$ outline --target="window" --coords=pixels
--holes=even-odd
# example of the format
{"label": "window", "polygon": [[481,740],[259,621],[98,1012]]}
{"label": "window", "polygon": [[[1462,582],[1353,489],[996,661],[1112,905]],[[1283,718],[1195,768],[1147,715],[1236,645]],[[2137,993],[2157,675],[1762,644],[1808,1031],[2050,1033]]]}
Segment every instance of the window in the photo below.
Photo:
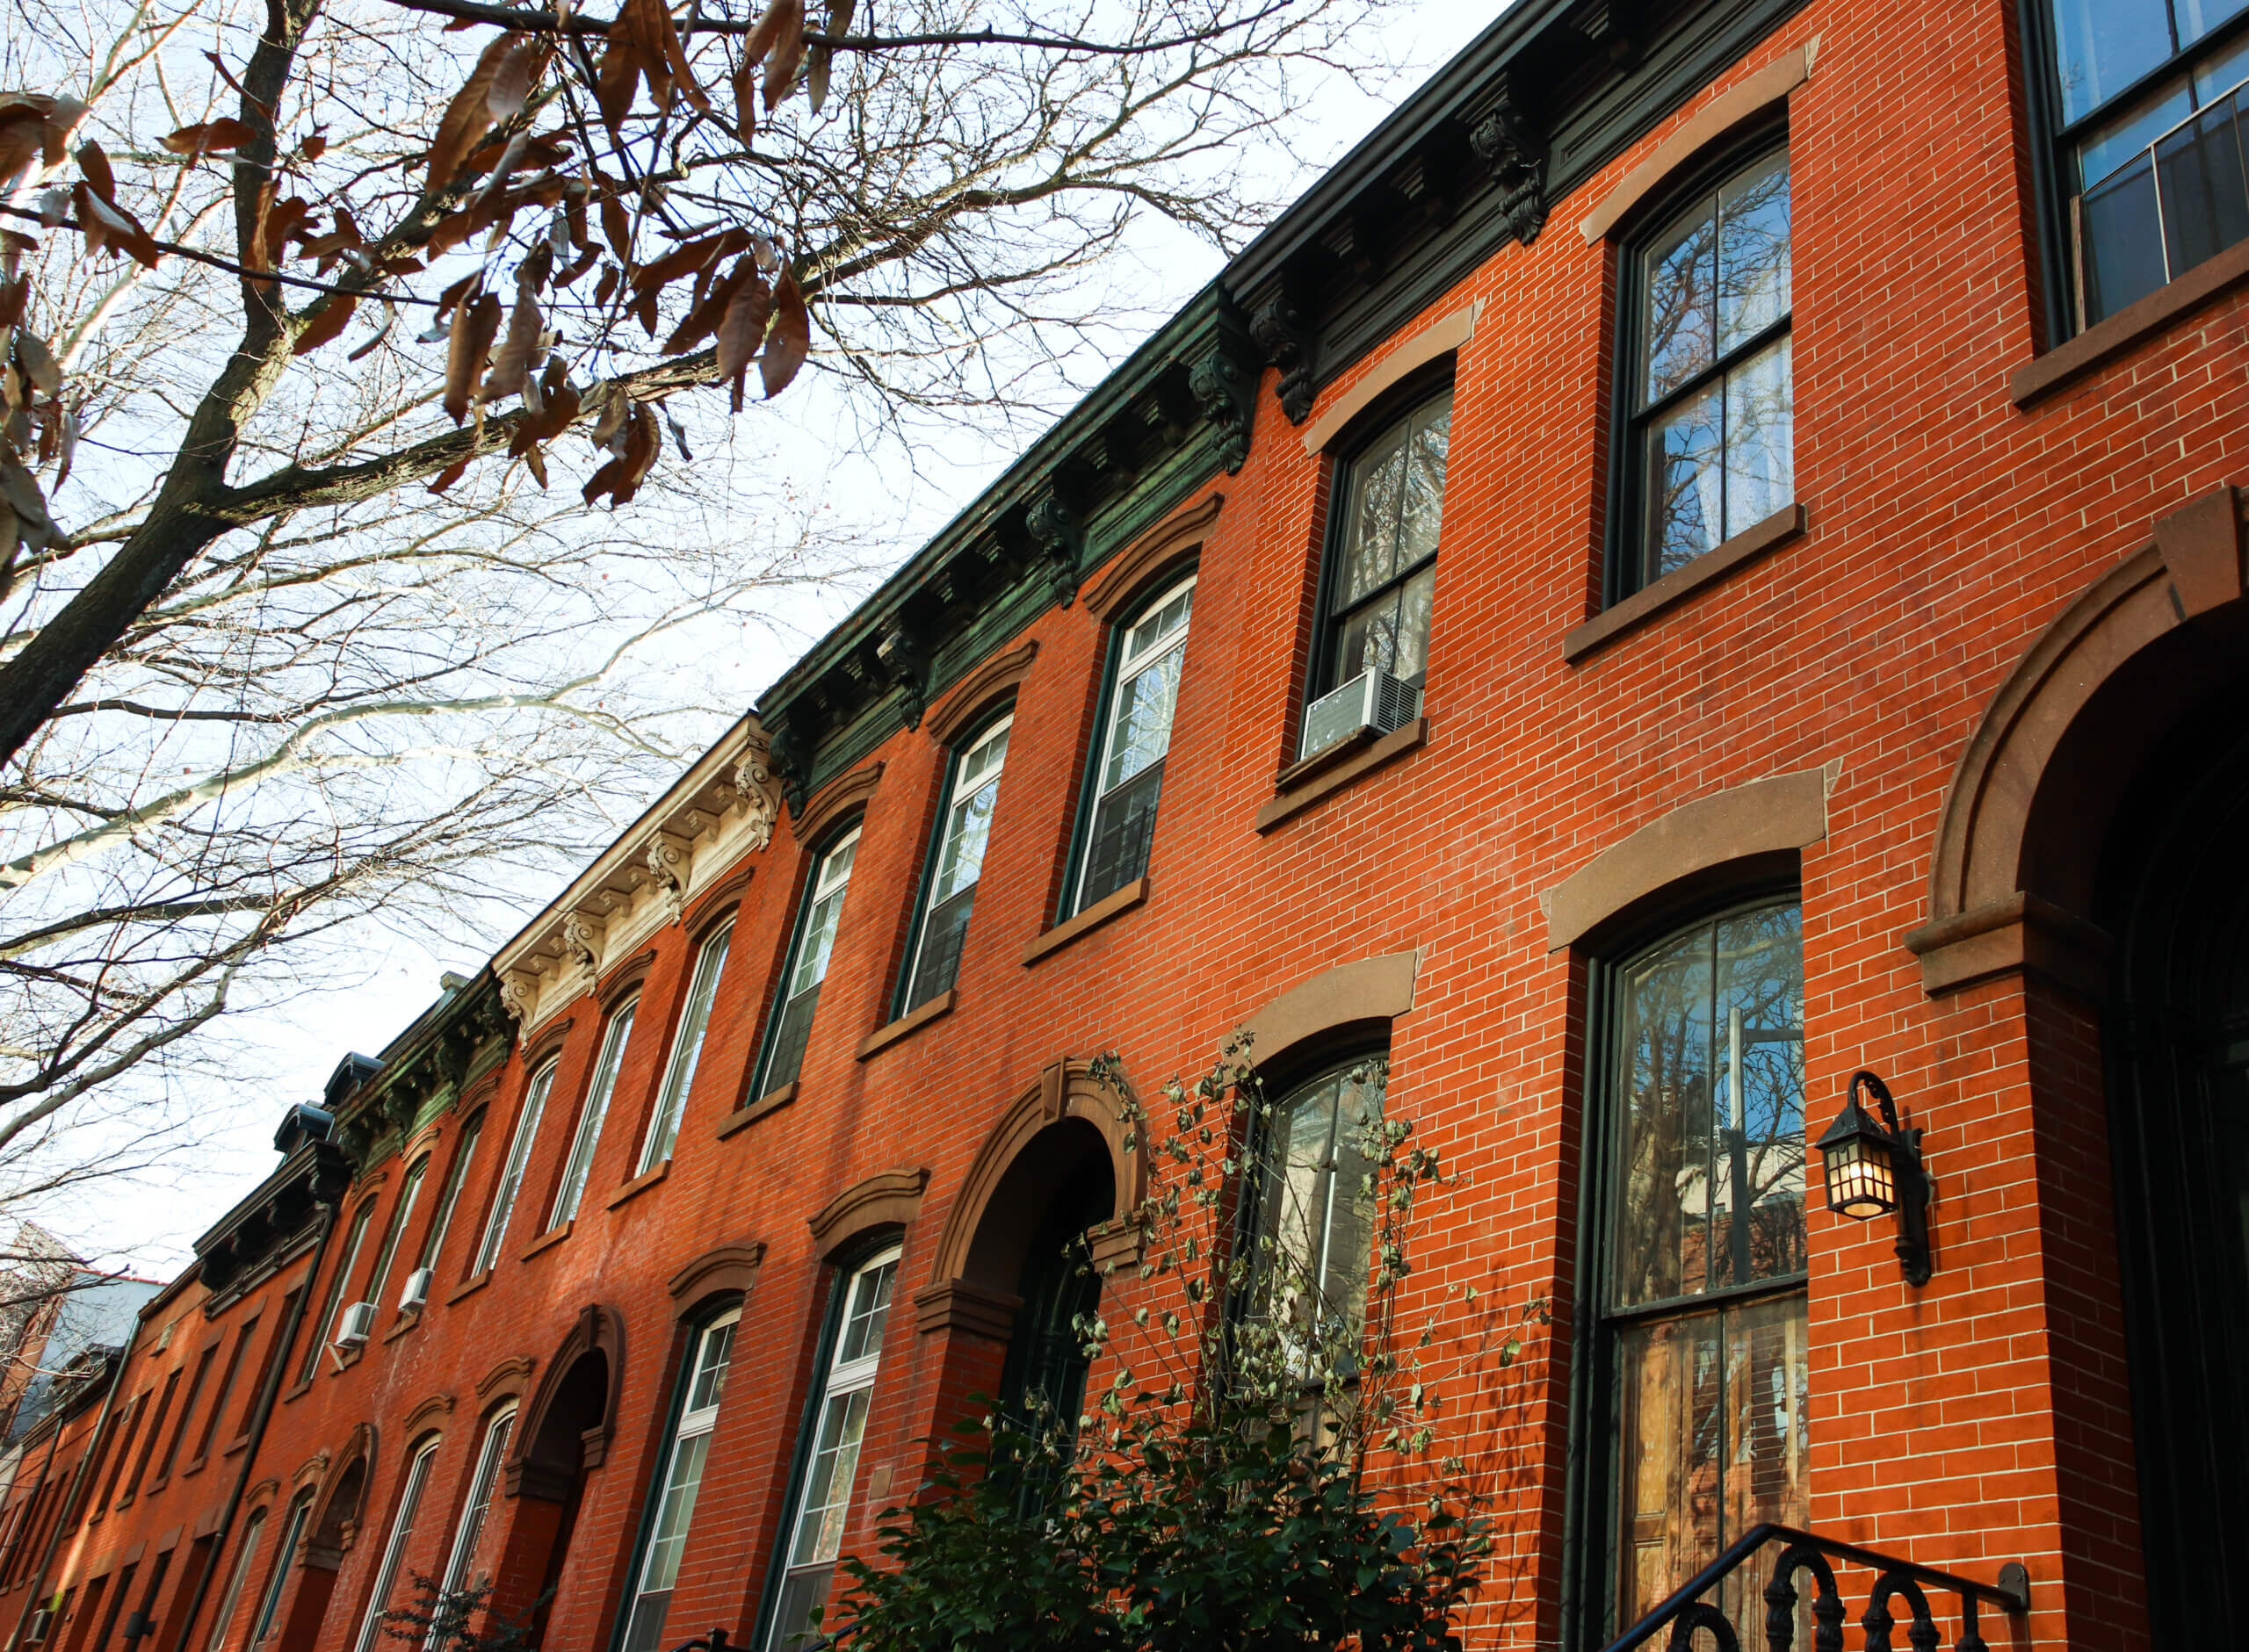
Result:
{"label": "window", "polygon": [[766,1652],[793,1652],[813,1631],[812,1612],[826,1602],[843,1535],[900,1252],[891,1248],[857,1267],[842,1281],[827,1368],[806,1417],[811,1438],[802,1454],[790,1512],[784,1524],[785,1547],[777,1603],[765,1643]]}
{"label": "window", "polygon": [[284,1295],[274,1320],[275,1328],[258,1366],[256,1377],[243,1400],[235,1432],[238,1437],[249,1433],[277,1361],[282,1357],[283,1328],[292,1324],[297,1300],[306,1292],[311,1282],[309,1276]]}
{"label": "window", "polygon": [[1116,660],[1091,787],[1092,799],[1083,867],[1072,912],[1088,906],[1140,876],[1146,867],[1175,711],[1196,582],[1191,574],[1166,587],[1145,604],[1116,646]]}
{"label": "window", "polygon": [[761,1076],[753,1087],[753,1098],[781,1088],[797,1079],[833,945],[860,833],[856,826],[821,855],[815,867],[806,905],[784,977],[780,1000],[773,1018]]}
{"label": "window", "polygon": [[1290,1356],[1306,1378],[1317,1377],[1323,1364],[1341,1372],[1355,1366],[1363,1320],[1374,1223],[1371,1165],[1360,1151],[1361,1130],[1382,1118],[1387,1065],[1378,1057],[1363,1057],[1331,1069],[1291,1093],[1275,1110],[1261,1155],[1261,1190],[1257,1203],[1258,1266],[1269,1281],[1277,1272],[1285,1283],[1276,1295],[1295,1295],[1307,1318],[1290,1334]]}
{"label": "window", "polygon": [[208,1652],[221,1652],[228,1641],[228,1633],[235,1617],[265,1520],[265,1511],[262,1509],[252,1513],[243,1526],[234,1564],[220,1599],[208,1645]]}
{"label": "window", "polygon": [[394,1520],[381,1555],[355,1647],[355,1652],[378,1652],[385,1638],[384,1615],[397,1580],[440,1438],[432,1435],[416,1448],[407,1467]]}
{"label": "window", "polygon": [[521,1185],[531,1145],[536,1135],[556,1067],[552,1061],[532,1078],[516,1125],[470,1271],[471,1277],[485,1273],[495,1263]]}
{"label": "window", "polygon": [[165,1482],[171,1474],[182,1446],[187,1437],[199,1400],[206,1383],[219,1345],[215,1342],[200,1351],[175,1432],[167,1447],[156,1476],[158,1482]]}
{"label": "window", "polygon": [[264,1640],[272,1628],[297,1547],[302,1539],[315,1493],[310,1487],[299,1494],[288,1509],[269,1577],[244,1647],[252,1648]]}
{"label": "window", "polygon": [[644,1547],[620,1652],[658,1652],[665,1620],[691,1521],[718,1411],[724,1391],[740,1310],[735,1309],[696,1332],[683,1378],[685,1383],[679,1418],[658,1473],[659,1501],[643,1533]]}
{"label": "window", "polygon": [[182,1370],[176,1368],[168,1374],[158,1399],[155,1414],[148,1432],[142,1441],[140,1457],[124,1487],[122,1498],[128,1501],[136,1495],[145,1480],[149,1465],[155,1451],[182,1376]]}
{"label": "window", "polygon": [[623,1056],[637,1012],[637,1001],[629,1001],[614,1012],[607,1022],[588,1093],[580,1115],[546,1225],[549,1230],[574,1219],[582,1198],[603,1123],[615,1089]]}
{"label": "window", "polygon": [[111,1507],[120,1478],[127,1465],[136,1434],[150,1396],[145,1390],[131,1403],[125,1414],[118,1435],[118,1449],[111,1465],[109,1480],[101,1495],[91,1505],[96,1511]]}
{"label": "window", "polygon": [[2249,175],[2244,174],[2243,143],[2249,110],[2249,0],[2049,0],[2058,95],[2060,173],[2071,195],[2069,227],[2080,327],[2113,314],[2249,235]]}
{"label": "window", "polygon": [[[1590,1252],[1596,1397],[1591,1459],[1609,1458],[1595,1492],[1605,1508],[1609,1584],[1601,1591],[1618,1627],[1632,1623],[1758,1521],[1805,1525],[1808,1510],[1808,1429],[1800,913],[1793,900],[1732,913],[1676,934],[1614,971],[1616,1025],[1599,1129],[1602,1212]],[[1754,1604],[1728,1599],[1730,1613]]]}
{"label": "window", "polygon": [[733,925],[727,922],[712,934],[700,948],[687,994],[635,1173],[643,1173],[671,1156],[711,1016],[716,988],[728,953]]}
{"label": "window", "polygon": [[417,1202],[419,1191],[429,1167],[429,1156],[425,1153],[409,1168],[378,1250],[365,1300],[380,1305],[384,1301],[396,1252]]}
{"label": "window", "polygon": [[986,848],[1013,718],[1003,716],[955,754],[949,766],[944,799],[923,897],[922,913],[900,1012],[904,1014],[944,993],[954,985]]}
{"label": "window", "polygon": [[416,1269],[433,1269],[439,1259],[467,1172],[472,1165],[484,1122],[484,1115],[480,1111],[463,1126],[461,1137],[446,1175],[432,1219],[416,1257]]}
{"label": "window", "polygon": [[[474,1585],[474,1569],[484,1523],[495,1492],[517,1412],[511,1404],[497,1413],[487,1425],[470,1484],[442,1576],[442,1591],[450,1596]],[[438,1637],[438,1626],[433,1625],[425,1646],[435,1646]]]}
{"label": "window", "polygon": [[336,1330],[337,1322],[377,1201],[371,1198],[362,1203],[353,1216],[319,1315],[313,1326],[315,1333],[307,1345],[298,1379],[300,1383],[309,1381],[316,1372],[322,1353]]}
{"label": "window", "polygon": [[1624,545],[1615,595],[1623,595],[1675,571],[1794,502],[1790,169],[1786,149],[1774,149],[1722,179],[1641,244],[1632,260],[1633,367],[1629,376],[1626,501],[1620,513]]}
{"label": "window", "polygon": [[199,1461],[207,1456],[214,1442],[223,1445],[228,1443],[226,1437],[219,1435],[218,1428],[239,1376],[245,1356],[257,1329],[258,1321],[253,1318],[243,1324],[236,1337],[197,1447],[196,1457]]}
{"label": "window", "polygon": [[1449,388],[1383,429],[1342,471],[1331,506],[1331,551],[1321,597],[1322,615],[1298,744],[1299,755],[1309,758],[1368,726],[1386,732],[1407,724],[1419,711],[1424,682],[1448,455],[1451,397]]}

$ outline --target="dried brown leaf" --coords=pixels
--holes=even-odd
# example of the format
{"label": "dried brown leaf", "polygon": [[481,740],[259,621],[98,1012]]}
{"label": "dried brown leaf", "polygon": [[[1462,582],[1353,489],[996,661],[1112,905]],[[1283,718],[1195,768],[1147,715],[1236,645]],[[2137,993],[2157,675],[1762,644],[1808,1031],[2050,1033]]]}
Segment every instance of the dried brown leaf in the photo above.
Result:
{"label": "dried brown leaf", "polygon": [[491,124],[501,124],[511,119],[522,112],[546,69],[549,55],[546,43],[533,37],[523,37],[500,59],[487,91],[487,114]]}
{"label": "dried brown leaf", "polygon": [[161,140],[162,147],[170,153],[192,158],[238,148],[254,140],[256,133],[244,121],[234,117],[223,117],[219,119],[182,126]]}
{"label": "dried brown leaf", "polygon": [[97,140],[90,139],[78,148],[76,156],[82,174],[93,191],[105,201],[115,202],[115,181],[113,172],[105,153]]}
{"label": "dried brown leaf", "polygon": [[462,457],[445,467],[428,486],[428,491],[434,494],[442,494],[464,474],[474,457],[473,453]]}
{"label": "dried brown leaf", "polygon": [[303,356],[339,336],[344,329],[357,305],[358,296],[348,292],[331,294],[295,339],[292,347],[292,356]]}
{"label": "dried brown leaf", "polygon": [[481,376],[501,319],[502,303],[495,294],[481,293],[472,301],[463,301],[455,310],[450,331],[446,383],[442,406],[458,426],[466,417],[474,388]]}
{"label": "dried brown leaf", "polygon": [[43,394],[53,396],[59,394],[62,382],[62,371],[44,339],[27,329],[18,329],[14,341],[16,359],[34,388]]}
{"label": "dried brown leaf", "polygon": [[489,94],[502,64],[524,38],[510,32],[502,33],[488,45],[464,84],[449,105],[426,155],[428,185],[434,190],[451,184],[461,162],[491,125]]}
{"label": "dried brown leaf", "polygon": [[763,91],[765,109],[769,114],[777,108],[792,89],[806,49],[803,0],[776,0],[786,11],[766,62]]}
{"label": "dried brown leaf", "polygon": [[792,380],[809,354],[810,328],[808,310],[792,271],[784,268],[774,297],[774,315],[759,364],[766,397],[769,400]]}
{"label": "dried brown leaf", "polygon": [[529,289],[521,292],[510,314],[502,343],[493,357],[490,371],[479,393],[480,400],[489,401],[524,391],[532,358],[544,325],[543,313]]}

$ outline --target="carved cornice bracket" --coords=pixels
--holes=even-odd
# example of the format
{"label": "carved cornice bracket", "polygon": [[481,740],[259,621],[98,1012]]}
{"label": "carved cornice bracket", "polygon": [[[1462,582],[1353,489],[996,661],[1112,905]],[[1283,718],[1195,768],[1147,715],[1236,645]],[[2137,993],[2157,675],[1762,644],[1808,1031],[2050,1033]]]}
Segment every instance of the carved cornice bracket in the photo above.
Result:
{"label": "carved cornice bracket", "polygon": [[883,673],[899,695],[907,729],[917,729],[926,708],[929,666],[927,650],[916,628],[901,617],[885,631],[874,651]]}
{"label": "carved cornice bracket", "polygon": [[560,928],[561,940],[567,954],[573,960],[589,985],[598,971],[601,949],[606,928],[605,921],[582,912],[572,912],[564,916]]}
{"label": "carved cornice bracket", "polygon": [[1228,474],[1238,473],[1247,458],[1251,439],[1256,369],[1255,343],[1243,318],[1230,306],[1221,313],[1218,341],[1190,370],[1188,386],[1201,410],[1218,433],[1219,456]]}
{"label": "carved cornice bracket", "polygon": [[1525,246],[1534,242],[1549,215],[1544,187],[1550,154],[1543,123],[1534,113],[1530,99],[1517,74],[1511,71],[1500,76],[1493,102],[1471,129],[1470,143],[1479,158],[1487,166],[1504,193],[1500,209],[1512,234]]}
{"label": "carved cornice bracket", "polygon": [[1080,581],[1084,528],[1080,512],[1058,478],[1051,475],[1026,513],[1025,527],[1038,553],[1047,566],[1047,578],[1054,600],[1065,609],[1074,602]]}
{"label": "carved cornice bracket", "polygon": [[688,840],[670,832],[660,830],[652,834],[647,850],[647,862],[652,878],[660,888],[669,920],[676,922],[684,906],[685,882],[692,849]]}
{"label": "carved cornice bracket", "polygon": [[1252,314],[1248,327],[1266,360],[1282,371],[1276,395],[1291,424],[1302,424],[1310,415],[1314,395],[1315,340],[1306,303],[1293,283],[1287,283]]}
{"label": "carved cornice bracket", "polygon": [[769,737],[759,728],[752,728],[735,768],[733,783],[736,795],[736,805],[748,819],[748,848],[753,853],[769,847],[780,805],[780,790],[769,762]]}

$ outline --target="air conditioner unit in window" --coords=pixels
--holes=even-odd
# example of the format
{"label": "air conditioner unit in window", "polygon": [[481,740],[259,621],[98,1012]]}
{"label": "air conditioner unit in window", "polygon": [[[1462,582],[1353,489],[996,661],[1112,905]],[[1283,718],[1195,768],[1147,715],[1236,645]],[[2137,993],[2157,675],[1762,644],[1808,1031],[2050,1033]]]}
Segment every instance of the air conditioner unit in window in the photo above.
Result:
{"label": "air conditioner unit in window", "polygon": [[340,1317],[333,1345],[340,1350],[363,1346],[372,1334],[377,1314],[377,1304],[366,1302],[353,1302],[344,1309]]}
{"label": "air conditioner unit in window", "polygon": [[399,1304],[400,1312],[410,1312],[417,1310],[425,1305],[433,1280],[434,1268],[423,1267],[415,1270],[408,1276]]}
{"label": "air conditioner unit in window", "polygon": [[1298,757],[1305,759],[1335,744],[1364,727],[1385,732],[1398,729],[1419,713],[1421,690],[1378,668],[1370,668],[1310,703],[1305,711]]}

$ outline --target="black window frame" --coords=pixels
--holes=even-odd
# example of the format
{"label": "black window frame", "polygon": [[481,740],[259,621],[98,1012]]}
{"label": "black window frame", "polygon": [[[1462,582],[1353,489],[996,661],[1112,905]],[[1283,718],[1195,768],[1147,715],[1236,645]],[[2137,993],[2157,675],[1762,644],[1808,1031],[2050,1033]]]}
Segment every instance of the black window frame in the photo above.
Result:
{"label": "black window frame", "polygon": [[[970,924],[973,923],[973,898],[946,985],[917,1002],[912,997],[931,906],[930,898],[944,849],[947,824],[954,804],[962,764],[1003,721],[1010,725],[1007,740],[1012,749],[1016,699],[1010,693],[987,705],[947,742],[940,786],[915,887],[903,957],[891,995],[890,1015],[894,1020],[956,988]],[[978,878],[971,890],[980,891],[984,875],[980,861]],[[1004,783],[1006,760],[1003,756],[999,783]],[[988,856],[992,845],[987,837],[985,854]]]}
{"label": "black window frame", "polygon": [[[1198,594],[1202,584],[1198,551],[1167,565],[1162,571],[1141,582],[1131,602],[1119,606],[1105,627],[1101,684],[1081,775],[1080,790],[1056,920],[1067,920],[1094,903],[1081,898],[1092,849],[1096,812],[1104,794],[1101,783],[1129,635],[1179,585],[1192,578]],[[1158,803],[1149,810],[1148,840],[1140,846],[1140,876],[1146,873],[1162,783],[1158,780]],[[1159,761],[1168,773],[1169,739],[1164,758]],[[1188,624],[1189,640],[1194,633],[1191,611]]]}
{"label": "black window frame", "polygon": [[1644,259],[1654,242],[1695,203],[1773,153],[1790,149],[1790,129],[1784,110],[1754,122],[1715,144],[1635,210],[1613,241],[1612,383],[1609,415],[1609,479],[1603,540],[1602,606],[1610,608],[1655,581],[1646,574],[1649,545],[1644,437],[1648,424],[1700,389],[1723,381],[1730,365],[1748,361],[1783,336],[1793,338],[1795,320],[1793,262],[1796,220],[1795,172],[1790,166],[1791,293],[1789,312],[1643,409],[1638,405],[1645,364],[1640,316],[1645,279]]}
{"label": "black window frame", "polygon": [[[792,1001],[789,989],[818,899],[821,876],[830,856],[841,849],[848,838],[864,838],[864,813],[853,813],[825,831],[806,854],[799,869],[794,914],[789,927],[787,941],[771,984],[756,1057],[741,1105],[747,1106],[800,1077],[804,1049],[796,1056],[797,1070],[777,1086],[771,1076],[779,1049],[782,1023]],[[855,843],[852,874],[847,874],[843,898],[847,902],[851,876],[857,873],[857,847]],[[806,1029],[806,1049],[817,1016],[816,1001]],[[819,989],[824,993],[825,972]]]}
{"label": "black window frame", "polygon": [[[1443,558],[1443,528],[1441,523],[1437,546],[1428,556],[1401,570],[1342,610],[1335,606],[1343,590],[1343,572],[1349,548],[1353,485],[1362,461],[1388,436],[1439,399],[1452,402],[1451,413],[1458,413],[1456,356],[1449,353],[1392,386],[1354,418],[1349,440],[1334,446],[1327,487],[1327,522],[1312,615],[1313,628],[1299,709],[1308,706],[1341,684],[1338,675],[1342,624],[1347,615],[1395,590]],[[1449,446],[1445,493],[1449,496],[1453,480]],[[1421,687],[1426,704],[1427,658]],[[1436,632],[1433,599],[1430,636]]]}
{"label": "black window frame", "polygon": [[[2073,148],[2079,139],[2169,79],[2249,40],[2249,8],[2212,26],[2197,42],[2174,51],[2158,65],[2073,121],[2066,119],[2053,9],[2057,0],[2017,0],[2025,111],[2040,265],[2038,286],[2043,314],[2043,348],[2050,349],[2096,324],[2085,319],[2085,300],[2072,208],[2080,191]],[[2188,272],[2184,269],[2169,277],[2166,286]]]}
{"label": "black window frame", "polygon": [[[1626,922],[1593,935],[1584,1002],[1585,1059],[1579,1100],[1580,1160],[1573,1231],[1567,1462],[1564,1511],[1562,1615],[1567,1644],[1602,1648],[1629,1625],[1616,1621],[1616,1480],[1620,1454],[1616,1399],[1617,1323],[1631,1324],[1808,1291],[1810,1266],[1800,1273],[1712,1289],[1692,1297],[1641,1303],[1613,1315],[1608,1307],[1617,1194],[1623,976],[1628,969],[1675,936],[1738,915],[1790,902],[1805,909],[1800,870],[1773,855],[1742,866],[1738,876],[1717,885],[1700,878],[1651,903]],[[1807,1150],[1807,1211],[1816,1169]]]}

